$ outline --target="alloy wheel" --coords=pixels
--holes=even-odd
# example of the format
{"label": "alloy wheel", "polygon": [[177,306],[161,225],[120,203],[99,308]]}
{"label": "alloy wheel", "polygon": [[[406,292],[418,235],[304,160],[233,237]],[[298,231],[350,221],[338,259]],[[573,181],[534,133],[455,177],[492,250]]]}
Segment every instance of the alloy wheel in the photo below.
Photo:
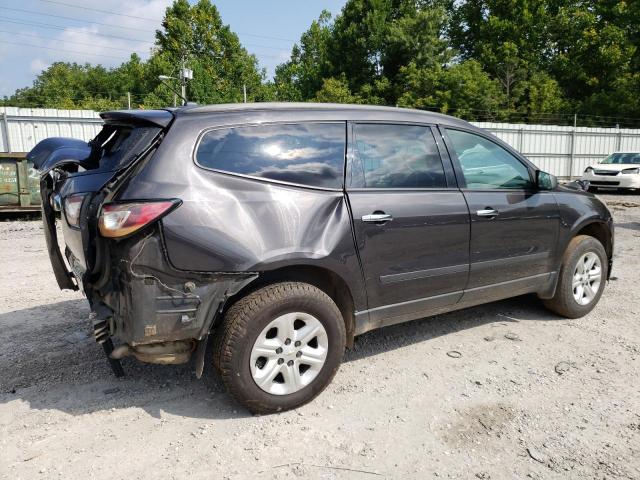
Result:
{"label": "alloy wheel", "polygon": [[572,283],[573,296],[577,303],[581,305],[587,305],[591,303],[597,295],[602,279],[602,266],[599,256],[593,252],[587,252],[579,258],[575,268]]}
{"label": "alloy wheel", "polygon": [[285,395],[295,393],[308,385],[317,377],[325,363],[328,352],[328,339],[326,331],[321,322],[315,316],[302,312],[292,312],[280,316],[272,321],[265,327],[257,338],[251,351],[250,362],[252,377],[258,387],[271,394],[278,395]]}

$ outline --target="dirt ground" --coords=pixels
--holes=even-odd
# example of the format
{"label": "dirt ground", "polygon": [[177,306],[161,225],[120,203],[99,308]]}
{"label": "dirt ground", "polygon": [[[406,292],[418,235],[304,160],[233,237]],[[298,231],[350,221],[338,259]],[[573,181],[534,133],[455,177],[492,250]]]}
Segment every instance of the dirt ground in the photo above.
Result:
{"label": "dirt ground", "polygon": [[640,478],[640,288],[640,195],[602,195],[614,213],[617,225],[614,274],[597,309],[581,320],[566,320],[547,312],[533,296],[522,297],[379,330],[359,337],[330,387],[312,403],[294,411],[268,416],[252,416],[225,394],[218,378],[210,369],[202,380],[195,380],[193,365],[161,367],[125,361],[126,378],[113,378],[100,347],[88,336],[88,305],[79,293],[59,292],[49,264],[40,221],[0,221],[0,479],[64,478],[129,479],[311,478],[334,479],[411,478],[508,479],[587,479]]}

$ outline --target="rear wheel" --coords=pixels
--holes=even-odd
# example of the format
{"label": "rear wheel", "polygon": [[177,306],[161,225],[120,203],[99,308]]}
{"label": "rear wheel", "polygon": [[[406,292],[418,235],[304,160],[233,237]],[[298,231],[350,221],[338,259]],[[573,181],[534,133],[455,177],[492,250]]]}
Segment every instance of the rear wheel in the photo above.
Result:
{"label": "rear wheel", "polygon": [[214,357],[226,387],[237,400],[254,413],[271,413],[294,408],[310,401],[326,387],[337,371],[345,348],[346,337],[344,321],[336,304],[322,291],[312,285],[296,282],[284,282],[267,286],[248,295],[240,300],[229,309],[216,342]]}
{"label": "rear wheel", "polygon": [[572,239],[565,252],[554,297],[543,302],[548,309],[568,318],[579,318],[590,312],[595,306],[601,297],[607,277],[608,268],[607,257],[604,247],[598,240],[590,236],[581,235]]}

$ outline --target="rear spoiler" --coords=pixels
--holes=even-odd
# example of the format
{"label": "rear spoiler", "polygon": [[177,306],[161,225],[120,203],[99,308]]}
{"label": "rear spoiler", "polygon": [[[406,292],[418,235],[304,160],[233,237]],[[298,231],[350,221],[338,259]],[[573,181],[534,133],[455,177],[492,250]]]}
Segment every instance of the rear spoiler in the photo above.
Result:
{"label": "rear spoiler", "polygon": [[151,125],[163,128],[167,127],[172,121],[174,117],[170,110],[119,110],[117,111],[109,111],[100,113],[100,117],[108,124],[124,124],[129,125],[136,124]]}

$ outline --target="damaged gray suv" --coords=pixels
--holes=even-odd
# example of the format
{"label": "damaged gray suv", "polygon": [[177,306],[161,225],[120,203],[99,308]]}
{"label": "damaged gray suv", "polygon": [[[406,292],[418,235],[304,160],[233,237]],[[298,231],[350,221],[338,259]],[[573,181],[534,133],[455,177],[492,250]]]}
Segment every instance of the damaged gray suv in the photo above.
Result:
{"label": "damaged gray suv", "polygon": [[[613,222],[608,209],[581,185],[559,186],[554,176],[541,171],[499,139],[461,120],[439,114],[395,108],[313,104],[241,104],[144,111],[103,112],[104,128],[90,143],[56,137],[40,142],[28,155],[40,171],[46,241],[55,275],[61,289],[82,290],[89,302],[95,339],[101,343],[117,376],[123,373],[120,359],[129,355],[145,362],[172,364],[194,361],[197,377],[203,373],[207,344],[213,345],[213,362],[229,391],[252,412],[276,412],[305,404],[321,392],[335,375],[345,350],[357,336],[372,329],[528,293],[536,293],[548,308],[571,319],[583,316],[596,306],[612,268]],[[58,211],[64,242],[57,240]]]}

